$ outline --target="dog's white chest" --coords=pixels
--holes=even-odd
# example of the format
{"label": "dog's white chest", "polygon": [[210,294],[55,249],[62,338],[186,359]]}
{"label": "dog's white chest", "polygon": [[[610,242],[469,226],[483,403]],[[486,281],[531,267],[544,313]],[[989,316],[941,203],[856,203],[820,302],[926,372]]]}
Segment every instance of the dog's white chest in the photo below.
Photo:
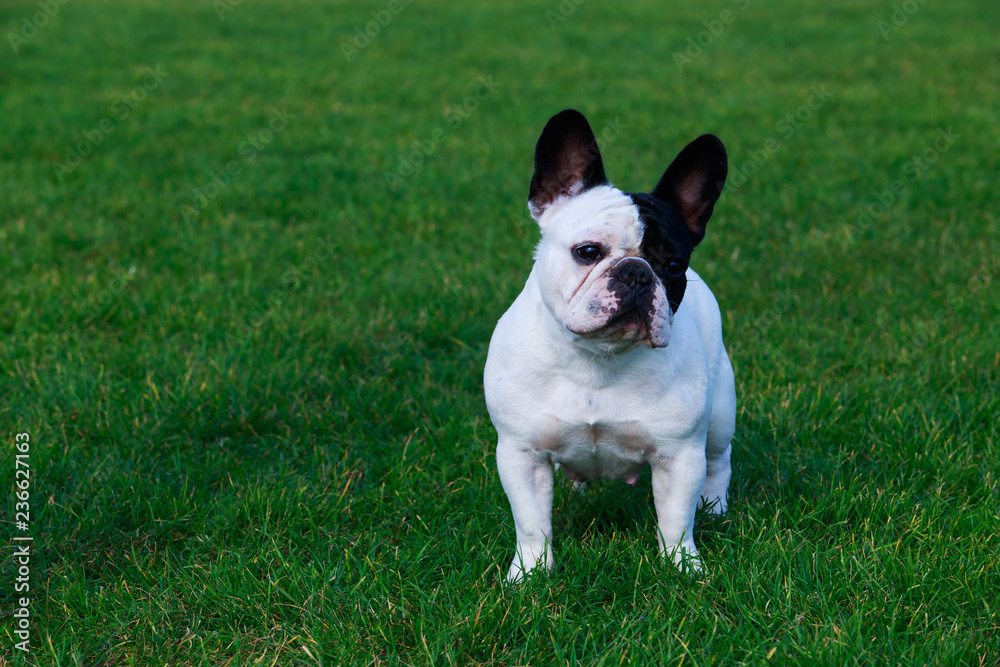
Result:
{"label": "dog's white chest", "polygon": [[622,418],[620,409],[596,396],[584,394],[555,412],[547,412],[540,415],[538,436],[534,449],[548,454],[553,462],[558,463],[574,476],[586,479],[634,479],[656,449],[654,438],[640,422]]}

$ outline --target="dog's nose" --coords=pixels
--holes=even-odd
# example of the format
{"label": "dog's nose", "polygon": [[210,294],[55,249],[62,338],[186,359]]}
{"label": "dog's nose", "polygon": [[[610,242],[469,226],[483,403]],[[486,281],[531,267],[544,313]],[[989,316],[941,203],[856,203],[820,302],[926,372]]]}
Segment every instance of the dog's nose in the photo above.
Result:
{"label": "dog's nose", "polygon": [[615,277],[624,284],[631,287],[641,287],[651,284],[653,280],[653,276],[651,268],[645,262],[637,261],[632,261],[627,259],[622,261],[616,269],[616,273]]}

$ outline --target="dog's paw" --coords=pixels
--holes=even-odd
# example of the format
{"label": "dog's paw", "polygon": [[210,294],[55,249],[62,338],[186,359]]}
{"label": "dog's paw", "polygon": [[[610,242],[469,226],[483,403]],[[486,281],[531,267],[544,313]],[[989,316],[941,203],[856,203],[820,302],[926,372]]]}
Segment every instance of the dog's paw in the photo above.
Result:
{"label": "dog's paw", "polygon": [[552,571],[554,566],[554,559],[550,550],[546,550],[545,556],[538,558],[533,558],[526,562],[519,554],[515,556],[504,579],[505,583],[510,584],[517,584],[535,572],[542,570]]}
{"label": "dog's paw", "polygon": [[504,578],[504,583],[512,585],[513,584],[517,584],[524,580],[526,573],[516,560],[510,567],[507,574]]}
{"label": "dog's paw", "polygon": [[683,573],[688,574],[697,574],[703,572],[703,562],[697,549],[692,542],[688,544],[679,544],[666,551],[661,551],[661,555],[672,562],[677,569]]}
{"label": "dog's paw", "polygon": [[696,550],[694,553],[685,553],[678,558],[675,556],[674,563],[678,570],[685,574],[698,575],[704,571],[704,564],[699,554]]}
{"label": "dog's paw", "polygon": [[504,582],[509,585],[514,585],[519,584],[539,569],[537,568],[524,569],[521,565],[519,561],[515,561],[511,565],[504,579]]}

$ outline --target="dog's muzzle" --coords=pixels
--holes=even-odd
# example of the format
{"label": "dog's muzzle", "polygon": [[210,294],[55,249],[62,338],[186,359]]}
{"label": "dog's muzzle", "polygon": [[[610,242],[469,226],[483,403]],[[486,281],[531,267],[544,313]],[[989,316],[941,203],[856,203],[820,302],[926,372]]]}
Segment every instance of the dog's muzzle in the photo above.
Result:
{"label": "dog's muzzle", "polygon": [[608,289],[618,298],[619,305],[617,314],[613,319],[624,318],[633,313],[641,320],[652,307],[655,287],[655,277],[649,264],[642,259],[631,257],[622,260],[615,265],[609,275]]}

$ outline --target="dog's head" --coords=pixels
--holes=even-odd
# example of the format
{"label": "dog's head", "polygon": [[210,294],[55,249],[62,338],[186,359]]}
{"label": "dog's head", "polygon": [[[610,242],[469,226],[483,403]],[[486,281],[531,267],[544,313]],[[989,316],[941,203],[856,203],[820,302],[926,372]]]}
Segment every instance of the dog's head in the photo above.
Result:
{"label": "dog's head", "polygon": [[637,346],[665,347],[669,342],[673,316],[682,301],[687,282],[686,271],[693,248],[703,239],[708,221],[725,182],[728,168],[725,148],[717,136],[706,134],[691,142],[674,160],[651,193],[623,193],[608,182],[594,133],[583,114],[569,109],[550,118],[535,148],[535,169],[529,192],[529,209],[543,232],[536,254],[536,267],[545,306],[585,347],[612,352],[633,349]]}

